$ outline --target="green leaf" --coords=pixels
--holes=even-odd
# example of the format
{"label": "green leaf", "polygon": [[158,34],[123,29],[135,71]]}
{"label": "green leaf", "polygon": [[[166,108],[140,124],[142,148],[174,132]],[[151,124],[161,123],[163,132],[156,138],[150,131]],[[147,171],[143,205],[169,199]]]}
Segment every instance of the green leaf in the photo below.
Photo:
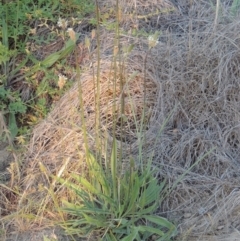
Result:
{"label": "green leaf", "polygon": [[105,224],[106,220],[103,215],[101,216],[98,215],[97,217],[93,217],[95,216],[91,217],[91,216],[84,213],[83,215],[85,220],[87,220],[85,221],[92,225],[94,225],[99,228],[100,227],[106,227],[107,225]]}
{"label": "green leaf", "polygon": [[116,140],[114,137],[112,150],[111,157],[111,172],[112,176],[113,192],[113,196],[114,200],[118,201],[117,195],[118,191],[117,184],[117,168],[116,170],[117,166],[116,164],[117,160],[117,151]]}
{"label": "green leaf", "polygon": [[[99,194],[99,192],[86,178],[73,174],[72,173],[72,177],[79,182],[79,184],[83,185],[83,186],[87,191],[88,192],[92,194]],[[75,190],[79,190],[79,186],[75,185],[76,184],[71,184],[72,188],[73,186]]]}
{"label": "green leaf", "polygon": [[23,102],[19,101],[15,101],[17,102],[11,102],[8,107],[10,113],[15,113],[13,114],[18,113],[25,113],[27,109]]}
{"label": "green leaf", "polygon": [[50,67],[57,62],[60,58],[60,54],[56,53],[54,53],[48,56],[41,62],[40,63],[41,66],[48,68]]}
{"label": "green leaf", "polygon": [[111,187],[110,183],[109,183],[107,178],[106,173],[103,169],[101,165],[99,165],[99,164],[95,158],[92,154],[93,153],[89,153],[89,166],[90,172],[93,176],[93,180],[95,177],[97,180],[101,185],[101,187],[100,187],[104,195],[111,197],[111,191],[110,187]]}
{"label": "green leaf", "polygon": [[143,206],[141,207],[144,207],[153,203],[153,202],[157,202],[159,198],[159,193],[160,193],[159,189],[160,189],[156,179],[152,179],[154,180],[150,180],[150,182],[146,188],[144,190],[140,198],[141,199],[142,197],[142,200],[140,200],[140,204],[142,202]]}
{"label": "green leaf", "polygon": [[118,241],[118,240],[112,232],[110,230],[109,234],[106,234],[104,238],[105,238],[104,241],[106,239],[108,241]]}
{"label": "green leaf", "polygon": [[147,207],[144,208],[138,211],[138,214],[140,218],[142,215],[151,214],[155,211],[157,207],[156,203],[152,204],[151,206]]}
{"label": "green leaf", "polygon": [[8,127],[11,134],[11,138],[14,139],[16,136],[18,132],[18,129],[16,121],[15,114],[13,113],[9,113],[9,118]]}
{"label": "green leaf", "polygon": [[8,48],[9,47],[8,40],[9,37],[8,32],[8,27],[6,22],[4,18],[2,18],[2,43],[4,46]]}
{"label": "green leaf", "polygon": [[129,213],[133,214],[134,212],[134,207],[136,212],[136,203],[139,196],[141,186],[140,185],[138,176],[135,172],[131,174],[134,177],[135,181],[132,186],[130,185],[129,191],[131,192],[125,194],[128,195],[129,198],[125,198],[130,201],[126,211],[123,215],[124,216],[128,215]]}
{"label": "green leaf", "polygon": [[65,47],[57,53],[59,53],[59,58],[62,59],[66,57],[74,50],[75,46],[76,46],[74,42],[70,39],[66,44],[66,47]]}
{"label": "green leaf", "polygon": [[7,92],[3,86],[1,86],[0,89],[0,98],[2,98],[4,100],[6,98],[7,94]]}
{"label": "green leaf", "polygon": [[33,70],[35,71],[41,66],[48,68],[55,64],[55,63],[61,59],[66,57],[72,52],[75,47],[76,46],[74,42],[70,39],[71,40],[68,40],[64,48],[57,52],[53,53],[48,56],[42,61],[38,63],[33,66]]}
{"label": "green leaf", "polygon": [[139,231],[143,233],[146,232],[150,233],[151,235],[156,234],[161,236],[161,237],[165,235],[165,233],[157,228],[156,228],[149,226],[139,226]]}
{"label": "green leaf", "polygon": [[162,217],[150,215],[144,215],[143,218],[145,218],[147,220],[160,226],[168,228],[170,230],[175,229],[175,226],[170,222],[166,219]]}
{"label": "green leaf", "polygon": [[121,239],[121,241],[133,241],[137,236],[139,231],[139,227],[133,227],[131,230],[131,234],[129,234],[129,235],[124,237],[124,238]]}

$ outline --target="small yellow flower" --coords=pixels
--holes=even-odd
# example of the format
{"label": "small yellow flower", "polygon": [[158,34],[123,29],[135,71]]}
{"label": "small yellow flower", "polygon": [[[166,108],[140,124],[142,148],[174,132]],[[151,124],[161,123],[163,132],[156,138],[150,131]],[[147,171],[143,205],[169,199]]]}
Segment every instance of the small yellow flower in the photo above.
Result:
{"label": "small yellow flower", "polygon": [[90,40],[86,35],[85,40],[85,48],[86,46],[89,50],[90,48],[90,44],[91,46]]}
{"label": "small yellow flower", "polygon": [[32,28],[34,29],[30,29],[30,34],[35,35],[36,33],[36,28]]}
{"label": "small yellow flower", "polygon": [[94,39],[96,35],[96,30],[94,28],[91,33],[91,39]]}
{"label": "small yellow flower", "polygon": [[59,18],[58,23],[57,21],[57,25],[63,29],[66,29],[68,25],[68,21],[65,19]]}
{"label": "small yellow flower", "polygon": [[149,49],[153,48],[154,47],[159,43],[158,38],[159,40],[160,32],[158,31],[157,30],[154,34],[149,36],[148,39],[148,43]]}
{"label": "small yellow flower", "polygon": [[69,35],[71,40],[75,42],[76,42],[76,34],[74,30],[72,29],[74,28],[68,28],[67,32],[68,32]]}
{"label": "small yellow flower", "polygon": [[157,39],[153,37],[155,36],[151,35],[148,37],[148,42],[149,48],[151,48],[155,47],[158,43]]}
{"label": "small yellow flower", "polygon": [[20,144],[25,144],[26,142],[26,140],[24,136],[23,135],[19,135],[21,136],[16,137],[17,142]]}
{"label": "small yellow flower", "polygon": [[63,75],[59,74],[58,76],[59,78],[58,82],[58,86],[60,90],[63,88],[66,83],[67,77]]}
{"label": "small yellow flower", "polygon": [[119,50],[118,46],[114,46],[113,53],[114,57],[115,56],[118,54]]}
{"label": "small yellow flower", "polygon": [[32,19],[32,14],[25,13],[25,14],[29,21],[30,20]]}

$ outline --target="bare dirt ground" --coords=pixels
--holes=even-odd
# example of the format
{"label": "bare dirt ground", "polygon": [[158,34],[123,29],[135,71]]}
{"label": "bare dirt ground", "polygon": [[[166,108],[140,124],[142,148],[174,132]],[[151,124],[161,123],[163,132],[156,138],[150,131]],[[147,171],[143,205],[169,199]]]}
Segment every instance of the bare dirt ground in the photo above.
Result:
{"label": "bare dirt ground", "polygon": [[[175,240],[184,241],[240,241],[240,153],[240,58],[239,15],[230,16],[231,1],[222,1],[218,21],[216,21],[216,8],[207,1],[201,0],[168,1],[156,0],[154,1],[136,1],[137,4],[121,1],[122,8],[126,16],[121,23],[121,27],[124,31],[120,38],[122,46],[133,43],[135,47],[132,53],[128,56],[126,69],[129,76],[136,71],[140,73],[130,84],[130,94],[136,104],[136,109],[140,116],[143,96],[143,69],[148,49],[147,37],[130,35],[134,30],[148,32],[161,31],[158,45],[152,49],[148,57],[146,69],[148,87],[147,101],[149,118],[147,136],[148,143],[143,147],[146,157],[154,151],[154,164],[159,170],[159,175],[167,179],[170,186],[184,174],[174,190],[159,208],[159,215],[166,217],[177,225],[179,234]],[[29,201],[29,197],[33,198],[35,205],[41,205],[42,197],[46,196],[46,190],[38,189],[38,184],[47,184],[47,179],[38,166],[41,161],[50,173],[58,173],[67,157],[71,159],[71,165],[67,167],[69,172],[78,169],[79,152],[82,148],[82,134],[76,126],[82,126],[78,111],[79,107],[78,90],[77,83],[59,102],[47,118],[34,129],[27,153],[23,155],[24,163],[21,169],[21,174],[14,179],[11,184],[20,186],[24,197],[13,199],[16,203],[24,203],[28,208],[18,205],[13,211],[20,210],[26,213],[35,208]],[[28,223],[22,218],[15,218],[7,228],[16,232],[5,236],[7,241],[43,240],[44,234],[57,240],[67,240],[60,232],[58,237],[53,230],[38,231],[39,226],[44,229],[48,220],[56,218],[52,213],[43,212],[35,223]],[[108,77],[110,56],[113,46],[114,34],[103,26],[101,30],[102,57],[101,78],[103,85]],[[91,90],[91,68],[89,72],[85,72],[81,79],[85,92],[83,93],[86,106],[87,124],[90,131],[94,121],[93,102],[94,94]],[[138,149],[137,134],[132,125],[133,117],[132,112],[126,109],[128,122],[126,126],[126,142],[124,146],[127,154],[131,148],[131,155],[136,155]],[[108,89],[103,88],[101,97],[102,124],[111,137],[111,119],[106,113],[106,107],[110,97]],[[172,115],[158,141],[157,132],[172,110]],[[199,162],[195,164],[208,150],[213,150]],[[135,18],[126,14],[135,10]],[[108,7],[114,6],[114,1],[109,1]],[[9,158],[4,150],[2,156]],[[103,2],[101,6],[104,12],[105,6]],[[157,139],[156,146],[152,145]]]}

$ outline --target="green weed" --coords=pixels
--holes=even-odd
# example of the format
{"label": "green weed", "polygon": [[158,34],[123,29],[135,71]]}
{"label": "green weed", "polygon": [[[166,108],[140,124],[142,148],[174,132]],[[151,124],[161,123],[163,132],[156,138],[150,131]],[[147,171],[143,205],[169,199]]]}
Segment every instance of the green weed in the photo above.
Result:
{"label": "green weed", "polygon": [[[2,87],[0,87],[0,108],[4,115],[8,124],[8,128],[10,132],[11,137],[12,141],[16,136],[18,132],[16,117],[19,114],[25,114],[27,109],[23,102],[21,100],[18,93],[16,92],[12,92],[8,90],[6,90]],[[7,138],[3,136],[3,140],[6,141],[5,138]]]}
{"label": "green weed", "polygon": [[165,185],[164,181],[159,184],[151,167],[151,161],[148,161],[148,165],[142,173],[135,167],[134,160],[130,160],[132,166],[122,175],[118,175],[117,164],[118,160],[116,154],[117,151],[115,141],[112,150],[111,160],[108,167],[105,170],[93,154],[88,153],[89,157],[87,160],[89,171],[87,178],[72,174],[73,181],[67,181],[63,179],[57,179],[65,186],[74,191],[78,199],[77,203],[70,203],[65,200],[63,210],[69,214],[68,220],[62,223],[62,227],[71,235],[76,234],[80,236],[87,237],[94,235],[100,236],[102,240],[132,240],[146,240],[153,235],[159,240],[168,241],[176,232],[176,227],[166,219],[153,214],[158,208],[161,194],[164,189]]}
{"label": "green weed", "polygon": [[[165,181],[159,182],[156,177],[156,173],[152,167],[151,157],[149,160],[142,160],[142,147],[144,139],[140,140],[139,149],[139,157],[140,163],[129,157],[129,164],[130,166],[128,170],[120,170],[122,161],[121,156],[117,154],[116,133],[117,117],[113,114],[112,129],[113,140],[110,159],[108,153],[103,154],[101,144],[107,141],[101,136],[100,131],[100,68],[101,63],[100,52],[99,24],[97,24],[97,41],[98,47],[97,68],[94,76],[97,80],[95,88],[95,113],[96,151],[94,155],[88,145],[88,135],[83,111],[81,111],[82,121],[82,129],[84,137],[86,152],[86,160],[88,171],[84,177],[73,173],[71,175],[71,180],[58,177],[54,178],[63,186],[72,191],[74,197],[70,198],[76,202],[64,200],[62,208],[57,207],[58,210],[68,214],[66,221],[59,223],[68,234],[83,237],[93,238],[100,240],[120,240],[124,241],[143,240],[147,240],[153,236],[158,240],[166,241],[171,239],[176,233],[176,227],[165,218],[154,215],[159,206],[161,197],[165,191]],[[116,88],[118,75],[120,78],[120,89],[123,90],[125,84],[124,77],[125,73],[124,64],[124,57],[120,56],[119,39],[120,30],[119,27],[119,15],[116,14],[114,47],[113,56],[113,83],[115,90],[113,94],[113,99],[116,99]],[[136,123],[140,138],[145,131],[145,113],[143,110],[140,126]],[[158,32],[149,38],[149,50],[157,44]],[[81,110],[85,110],[82,97],[82,86],[79,82],[79,98]],[[124,116],[124,97],[122,97],[120,105],[121,112],[119,116]],[[122,52],[128,54],[133,48],[132,44]],[[100,19],[101,15],[97,6],[96,12],[97,14],[97,22],[100,23]],[[117,108],[115,102],[113,102],[112,113],[115,113]],[[116,13],[120,12],[116,3]],[[117,124],[123,128],[123,122]],[[80,80],[80,72],[78,68],[78,77]],[[103,161],[102,156],[107,158]],[[125,138],[120,137],[121,141]],[[120,153],[124,151],[121,148]]]}
{"label": "green weed", "polygon": [[[40,0],[33,2],[30,0],[17,1],[0,2],[0,98],[1,102],[0,109],[4,114],[5,119],[13,140],[19,132],[26,129],[25,127],[36,123],[48,113],[54,100],[59,98],[69,84],[62,85],[59,87],[58,83],[59,79],[56,68],[51,68],[58,63],[58,67],[60,74],[66,67],[64,61],[75,49],[75,42],[71,40],[67,40],[68,37],[67,28],[79,23],[84,16],[88,15],[94,11],[94,2],[90,0],[52,1]],[[56,40],[58,36],[62,37],[65,42],[65,46],[60,50],[48,55],[42,60],[36,57],[34,52],[29,46],[33,43],[37,47],[45,46]],[[58,25],[59,19],[63,19],[66,24],[65,29]],[[46,34],[38,35],[38,29],[44,29],[49,32]]]}

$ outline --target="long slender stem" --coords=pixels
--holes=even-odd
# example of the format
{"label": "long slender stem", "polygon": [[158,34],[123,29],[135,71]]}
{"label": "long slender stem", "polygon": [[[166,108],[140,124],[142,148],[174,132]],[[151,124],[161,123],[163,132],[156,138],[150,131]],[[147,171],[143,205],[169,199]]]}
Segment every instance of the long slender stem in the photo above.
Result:
{"label": "long slender stem", "polygon": [[218,19],[220,6],[220,0],[217,0],[216,5],[216,10],[214,24],[214,30],[215,32],[218,23]]}
{"label": "long slender stem", "polygon": [[89,162],[89,151],[87,135],[87,129],[84,116],[84,106],[83,97],[82,84],[80,78],[81,77],[80,68],[78,64],[78,52],[76,47],[75,55],[76,67],[78,83],[79,98],[80,108],[80,113],[82,126],[85,149],[86,157],[87,162]]}
{"label": "long slender stem", "polygon": [[95,118],[95,122],[96,140],[96,145],[100,152],[101,152],[100,133],[100,66],[101,62],[100,49],[100,30],[99,26],[100,24],[99,7],[98,2],[99,1],[95,0],[96,4],[96,9],[97,27],[97,82],[95,90],[96,90],[95,95],[95,109],[96,113]]}
{"label": "long slender stem", "polygon": [[[116,0],[116,17],[117,15],[116,24],[115,38],[114,45],[114,60],[113,58],[114,64],[114,76],[113,83],[114,87],[113,94],[113,106],[112,110],[113,122],[113,131],[112,156],[111,160],[112,172],[113,190],[114,200],[116,200],[120,201],[120,198],[118,197],[119,191],[118,185],[119,185],[118,181],[117,168],[118,164],[117,166],[119,160],[117,154],[116,131],[117,117],[118,119],[116,106],[117,104],[116,100],[117,98],[117,80],[120,75],[120,79],[121,77],[121,65],[118,66],[117,59],[120,58],[119,51],[120,47],[119,40],[119,21],[120,23],[119,14],[119,4],[118,0]],[[120,64],[120,59],[119,62]]]}
{"label": "long slender stem", "polygon": [[[151,51],[151,47],[146,54],[144,61],[144,77],[143,75],[144,81],[144,94],[143,107],[143,111],[141,121],[140,130],[140,134],[139,139],[140,137],[139,144],[141,147],[139,147],[139,152],[140,164],[143,169],[142,152],[142,146],[143,146],[146,141],[146,134],[147,124],[146,115],[146,111],[147,105],[146,107],[147,95],[147,86],[146,88],[147,75],[146,70],[147,72],[147,62],[148,56]],[[142,140],[142,133],[144,134]]]}

